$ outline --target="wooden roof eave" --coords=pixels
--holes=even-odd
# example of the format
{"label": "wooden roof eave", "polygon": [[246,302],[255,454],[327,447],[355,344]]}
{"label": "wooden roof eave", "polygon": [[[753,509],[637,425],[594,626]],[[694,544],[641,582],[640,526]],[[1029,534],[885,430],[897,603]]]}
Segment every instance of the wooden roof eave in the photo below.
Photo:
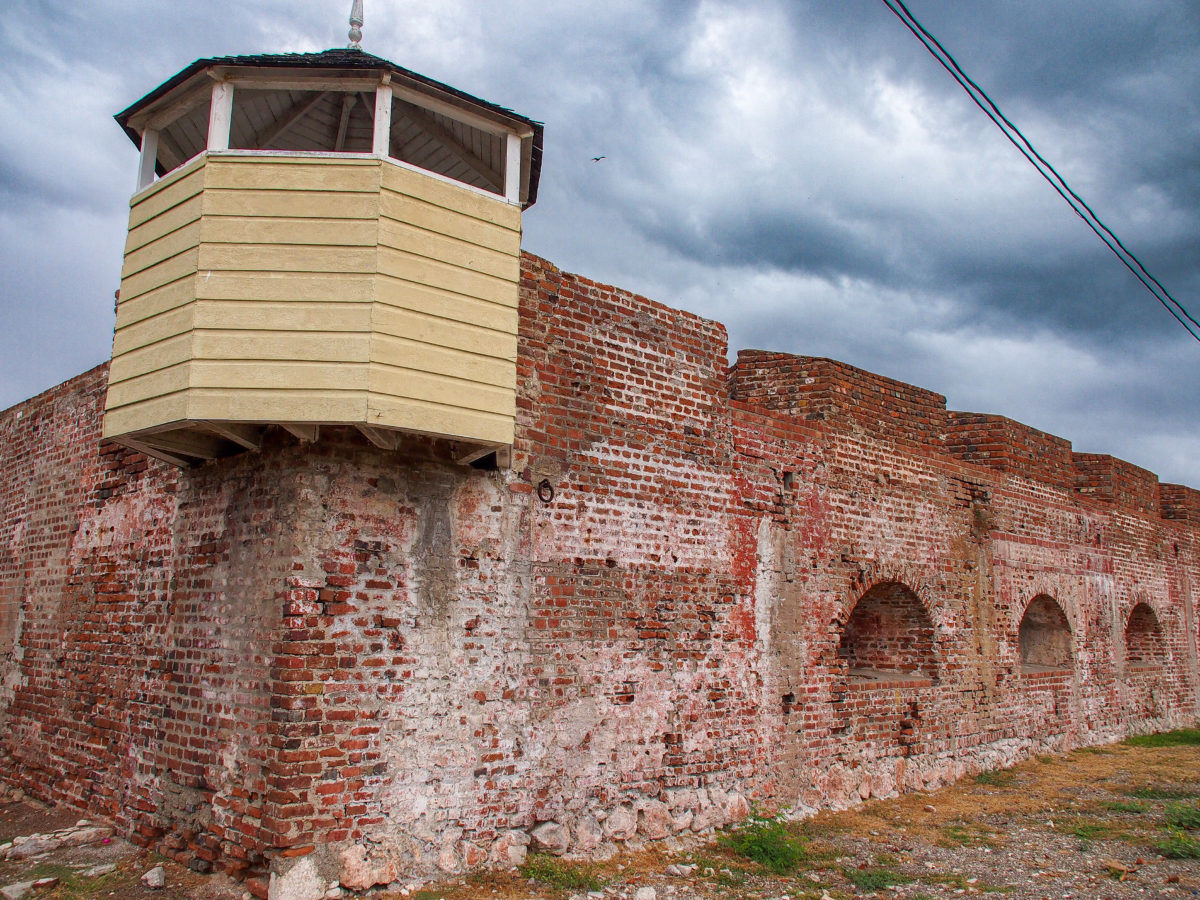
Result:
{"label": "wooden roof eave", "polygon": [[513,133],[524,139],[532,138],[536,130],[520,117],[503,115],[485,106],[470,103],[463,98],[447,91],[440,91],[430,85],[394,70],[332,69],[320,70],[319,74],[311,68],[258,67],[211,65],[198,70],[166,93],[140,106],[136,104],[114,116],[134,143],[140,145],[141,136],[147,128],[161,129],[208,98],[207,88],[214,80],[227,82],[233,85],[263,90],[373,91],[380,84],[390,81],[394,95],[426,110],[440,113],[468,125],[496,134]]}

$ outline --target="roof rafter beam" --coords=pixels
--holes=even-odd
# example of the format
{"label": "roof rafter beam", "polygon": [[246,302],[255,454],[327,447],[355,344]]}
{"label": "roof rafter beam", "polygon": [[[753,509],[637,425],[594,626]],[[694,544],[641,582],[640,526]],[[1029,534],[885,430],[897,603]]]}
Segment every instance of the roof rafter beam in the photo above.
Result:
{"label": "roof rafter beam", "polygon": [[395,450],[399,444],[400,436],[397,431],[361,424],[356,426],[359,431],[365,437],[375,446],[384,450]]}
{"label": "roof rafter beam", "polygon": [[188,158],[172,136],[169,131],[160,131],[159,136],[159,157],[163,173],[182,165]]}
{"label": "roof rafter beam", "polygon": [[167,432],[162,432],[140,435],[141,442],[149,447],[174,455],[182,455],[204,460],[215,459],[222,455],[223,445],[222,439],[214,435],[198,431],[177,429]]}
{"label": "roof rafter beam", "polygon": [[[437,140],[445,144],[470,168],[490,185],[496,193],[503,193],[503,182],[500,174],[489,166],[455,136],[433,119],[430,114],[423,109],[406,102],[404,111],[405,115]],[[394,130],[398,123],[393,123]]]}
{"label": "roof rafter beam", "polygon": [[334,146],[334,151],[339,153],[343,151],[352,109],[357,100],[357,95],[353,93],[346,93],[343,96],[340,120]]}
{"label": "roof rafter beam", "polygon": [[158,107],[152,105],[148,108],[130,117],[128,126],[141,133],[147,128],[162,130],[197,107],[211,99],[210,83],[206,80],[198,85],[189,82],[190,87],[186,88],[174,99]]}
{"label": "roof rafter beam", "polygon": [[319,438],[319,424],[287,423],[281,423],[281,427],[303,443],[315,443]]}
{"label": "roof rafter beam", "polygon": [[[429,94],[428,87],[409,87],[401,73],[393,73],[391,85],[395,97],[424,110],[441,114],[471,127],[497,135],[514,132],[523,139],[533,137],[534,130],[524,123],[502,124],[477,113],[472,112],[457,105]],[[418,86],[420,82],[408,82]]]}
{"label": "roof rafter beam", "polygon": [[253,149],[262,149],[265,145],[277,140],[300,121],[304,116],[329,95],[330,91],[324,91],[309,99],[299,99],[288,110],[282,119],[275,123],[273,128],[260,135],[255,135],[253,142]]}
{"label": "roof rafter beam", "polygon": [[261,450],[263,429],[257,426],[226,422],[207,421],[202,424],[210,431],[249,450],[256,451]]}
{"label": "roof rafter beam", "polygon": [[163,461],[181,468],[187,468],[194,464],[195,460],[182,455],[177,455],[160,449],[130,438],[126,436],[122,436],[117,443],[150,457]]}
{"label": "roof rafter beam", "polygon": [[511,465],[507,453],[511,449],[509,445],[501,444],[478,444],[463,442],[457,442],[454,448],[454,463],[465,466],[476,462],[493,453],[497,455],[497,464],[499,468],[505,468]]}

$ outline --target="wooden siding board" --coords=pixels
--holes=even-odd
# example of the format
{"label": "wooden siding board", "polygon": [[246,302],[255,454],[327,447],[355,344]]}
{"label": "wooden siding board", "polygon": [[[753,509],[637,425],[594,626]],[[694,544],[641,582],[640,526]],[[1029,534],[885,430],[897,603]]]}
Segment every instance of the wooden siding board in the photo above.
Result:
{"label": "wooden siding board", "polygon": [[135,196],[131,201],[129,226],[132,230],[200,194],[204,190],[205,168],[202,161],[198,160],[184,168],[176,170]]}
{"label": "wooden siding board", "polygon": [[189,385],[189,363],[180,363],[166,368],[128,379],[110,382],[106,402],[106,408],[112,410],[184,391]]}
{"label": "wooden siding board", "polygon": [[381,173],[381,185],[382,189],[404,194],[450,210],[520,232],[521,209],[498,197],[494,198],[435,179],[429,178],[400,166],[388,164],[383,166]]}
{"label": "wooden siding board", "polygon": [[259,189],[213,189],[206,190],[204,197],[205,214],[209,216],[224,216],[284,218],[351,219],[376,220],[380,214],[380,199],[378,193],[366,194],[339,192],[293,192]]}
{"label": "wooden siding board", "polygon": [[339,362],[258,361],[246,362],[235,360],[198,360],[192,363],[190,374],[190,387],[205,389],[258,390],[293,390],[300,386],[305,390],[324,391],[366,391],[369,382],[367,365]]}
{"label": "wooden siding board", "polygon": [[394,222],[406,223],[410,226],[486,248],[498,253],[519,257],[521,234],[507,227],[466,215],[409,195],[385,189],[380,193],[380,208],[381,228]]}
{"label": "wooden siding board", "polygon": [[267,424],[285,422],[332,424],[353,424],[367,421],[366,393],[359,391],[340,392],[302,389],[284,390],[241,390],[194,388],[188,392],[188,417],[193,420],[205,420]]}
{"label": "wooden siding board", "polygon": [[516,307],[518,303],[517,283],[475,272],[388,247],[379,247],[379,270],[382,274],[440,290],[474,297],[497,304]]}
{"label": "wooden siding board", "polygon": [[496,386],[515,386],[515,363],[509,361],[428,344],[389,335],[374,334],[371,344],[371,361],[379,363]]}
{"label": "wooden siding board", "polygon": [[122,278],[128,277],[166,260],[194,250],[200,244],[201,221],[197,220],[176,231],[170,233],[126,254],[122,272]]}
{"label": "wooden siding board", "polygon": [[199,329],[225,329],[282,331],[363,332],[370,330],[372,315],[371,303],[286,301],[270,302],[259,300],[226,300],[216,301],[198,300],[195,305],[195,327]]}
{"label": "wooden siding board", "polygon": [[[198,269],[198,248],[191,248],[186,252],[158,263],[134,274],[122,278],[120,292],[122,298],[133,298],[173,283],[190,276],[194,276]],[[118,318],[121,312],[118,305]]]}
{"label": "wooden siding board", "polygon": [[514,435],[514,422],[510,417],[448,407],[407,398],[398,398],[372,393],[369,398],[367,413],[370,424],[453,438],[500,444],[512,444]]}
{"label": "wooden siding board", "polygon": [[349,363],[366,363],[370,357],[370,333],[324,332],[289,332],[269,331],[250,333],[233,330],[198,330],[194,332],[193,358],[200,360],[282,360]]}
{"label": "wooden siding board", "polygon": [[517,337],[515,333],[484,328],[472,323],[433,316],[383,304],[377,304],[372,320],[373,330],[379,334],[403,338],[427,344],[515,362],[517,357]]}
{"label": "wooden siding board", "polygon": [[413,370],[375,364],[370,369],[370,390],[377,395],[414,399],[447,407],[486,413],[490,415],[515,416],[515,389],[480,384]]}
{"label": "wooden siding board", "polygon": [[126,322],[116,329],[114,336],[113,355],[119,356],[132,351],[190,331],[193,326],[194,310],[190,304],[168,310],[154,316],[145,317],[136,322]]}
{"label": "wooden siding board", "polygon": [[373,274],[376,269],[376,248],[308,246],[301,252],[294,248],[257,244],[225,244],[205,243],[200,247],[199,264],[200,270],[269,272]]}
{"label": "wooden siding board", "polygon": [[329,303],[334,304],[371,302],[375,291],[374,280],[370,273],[283,273],[256,271],[206,271],[203,277],[196,280],[196,299],[201,300],[236,300],[268,303],[292,301]]}
{"label": "wooden siding board", "polygon": [[121,290],[121,297],[118,308],[117,331],[147,319],[191,304],[195,291],[195,275],[188,275],[178,280],[138,295],[126,298],[125,290]]}
{"label": "wooden siding board", "polygon": [[378,173],[381,163],[377,160],[357,160],[341,158],[298,157],[291,159],[284,157],[231,157],[217,160],[210,158],[207,187],[222,189],[252,189],[285,191],[352,192],[371,194],[378,192]]}
{"label": "wooden siding board", "polygon": [[110,384],[117,383],[169,367],[177,364],[189,362],[192,357],[192,332],[187,332],[122,354],[114,358],[111,365],[109,378]]}
{"label": "wooden siding board", "polygon": [[460,268],[516,283],[520,273],[520,262],[518,257],[498,252],[479,245],[448,237],[390,219],[383,219],[379,228],[379,245],[406,252]]}
{"label": "wooden siding board", "polygon": [[375,247],[379,228],[375,220],[317,218],[217,217],[205,215],[202,240],[216,244],[259,244],[279,246],[336,246]]}
{"label": "wooden siding board", "polygon": [[515,306],[490,302],[479,298],[440,290],[388,276],[380,276],[376,284],[376,300],[383,308],[392,307],[456,321],[472,323],[479,327],[515,335],[518,327],[518,313]]}
{"label": "wooden siding board", "polygon": [[106,411],[103,419],[102,436],[107,438],[139,432],[185,420],[187,412],[187,393],[180,392],[166,396],[162,396]]}
{"label": "wooden siding board", "polygon": [[131,228],[127,235],[125,250],[126,254],[144,247],[199,220],[202,210],[203,195],[197,194],[191,197],[138,226]]}

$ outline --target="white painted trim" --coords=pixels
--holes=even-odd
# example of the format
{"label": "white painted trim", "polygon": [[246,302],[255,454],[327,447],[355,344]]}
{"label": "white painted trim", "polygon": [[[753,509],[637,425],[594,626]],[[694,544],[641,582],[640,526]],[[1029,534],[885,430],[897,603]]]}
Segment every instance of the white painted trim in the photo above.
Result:
{"label": "white painted trim", "polygon": [[518,128],[518,135],[524,137],[532,136],[533,131],[522,124],[505,125],[468,111],[448,102],[443,101],[420,91],[400,85],[393,81],[392,88],[394,95],[405,101],[429,111],[438,113],[475,128],[497,135],[507,134]]}
{"label": "white painted trim", "polygon": [[211,98],[207,147],[209,151],[227,150],[229,148],[234,89],[233,84],[221,80],[213,85]]}
{"label": "white painted trim", "polygon": [[225,69],[224,80],[234,85],[257,90],[304,91],[336,91],[353,93],[373,90],[379,83],[379,76],[373,77],[356,76],[350,77],[323,77],[314,73],[309,75],[299,74],[291,77],[278,75],[271,73],[261,77],[235,69]]}
{"label": "white painted trim", "polygon": [[257,150],[236,148],[216,151],[205,151],[206,155],[216,158],[239,157],[286,157],[309,158],[331,158],[349,160],[357,160],[369,163],[377,162],[373,153],[348,151],[310,151],[288,150]]}
{"label": "white painted trim", "polygon": [[[372,154],[349,152],[272,150],[252,150],[230,149],[219,151],[209,151],[203,155],[215,158],[250,157],[330,158],[347,160],[372,161],[378,159]],[[500,202],[509,202],[506,197],[494,192],[451,178],[392,157],[384,157],[382,161],[399,167]],[[513,201],[511,205],[520,205]]]}
{"label": "white painted trim", "polygon": [[521,163],[522,139],[514,133],[508,133],[506,141],[506,158],[504,176],[505,186],[504,193],[506,201],[516,204],[520,202],[521,175]]}
{"label": "white painted trim", "polygon": [[[383,161],[385,162],[445,183],[461,189],[473,192],[481,196],[500,202],[509,202],[505,197],[497,193],[451,178],[392,157],[388,157]],[[515,202],[511,205],[520,205]]]}
{"label": "white painted trim", "polygon": [[151,184],[134,194],[130,201],[131,205],[138,203],[147,196],[159,190],[166,189],[172,184],[194,171],[205,163],[208,156],[207,152],[202,151],[183,164],[169,171]]}
{"label": "white painted trim", "polygon": [[147,128],[142,136],[137,183],[135,193],[139,192],[153,183],[155,179],[159,138],[158,130]]}
{"label": "white painted trim", "polygon": [[378,156],[387,158],[390,147],[391,119],[393,100],[393,93],[391,84],[378,84],[375,90],[375,100],[373,153]]}
{"label": "white painted trim", "polygon": [[[372,154],[346,152],[338,153],[326,151],[295,151],[285,150],[273,151],[232,149],[219,151],[202,151],[182,165],[170,171],[159,180],[136,193],[130,202],[135,201],[144,191],[158,187],[182,174],[193,165],[210,157],[215,158],[320,158],[341,159],[347,161],[374,162],[379,160]],[[513,205],[520,205],[498,194],[391,157],[385,157],[381,161],[425,176],[498,202],[509,202]]]}
{"label": "white painted trim", "polygon": [[188,114],[193,109],[211,98],[211,90],[206,83],[196,86],[188,93],[179,95],[168,104],[139,114],[129,119],[129,127],[136,129],[147,127],[161,130]]}

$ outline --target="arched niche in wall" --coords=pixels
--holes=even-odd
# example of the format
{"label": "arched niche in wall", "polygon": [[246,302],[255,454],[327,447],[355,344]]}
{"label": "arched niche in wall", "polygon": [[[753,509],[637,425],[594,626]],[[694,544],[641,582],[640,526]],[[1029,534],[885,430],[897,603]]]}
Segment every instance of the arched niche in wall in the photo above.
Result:
{"label": "arched niche in wall", "polygon": [[838,649],[838,657],[847,668],[851,682],[892,681],[909,678],[922,678],[936,680],[937,666],[933,623],[921,600],[912,589],[900,582],[892,581],[877,584],[861,596],[854,606],[843,630]]}
{"label": "arched niche in wall", "polygon": [[1069,671],[1073,668],[1073,644],[1070,624],[1063,610],[1055,600],[1047,595],[1042,594],[1035,597],[1027,607],[1020,623],[1018,637],[1022,670],[1026,672]]}
{"label": "arched niche in wall", "polygon": [[1132,609],[1126,623],[1124,635],[1126,666],[1131,669],[1159,667],[1165,663],[1165,637],[1157,616],[1151,606],[1144,602],[1139,602]]}

